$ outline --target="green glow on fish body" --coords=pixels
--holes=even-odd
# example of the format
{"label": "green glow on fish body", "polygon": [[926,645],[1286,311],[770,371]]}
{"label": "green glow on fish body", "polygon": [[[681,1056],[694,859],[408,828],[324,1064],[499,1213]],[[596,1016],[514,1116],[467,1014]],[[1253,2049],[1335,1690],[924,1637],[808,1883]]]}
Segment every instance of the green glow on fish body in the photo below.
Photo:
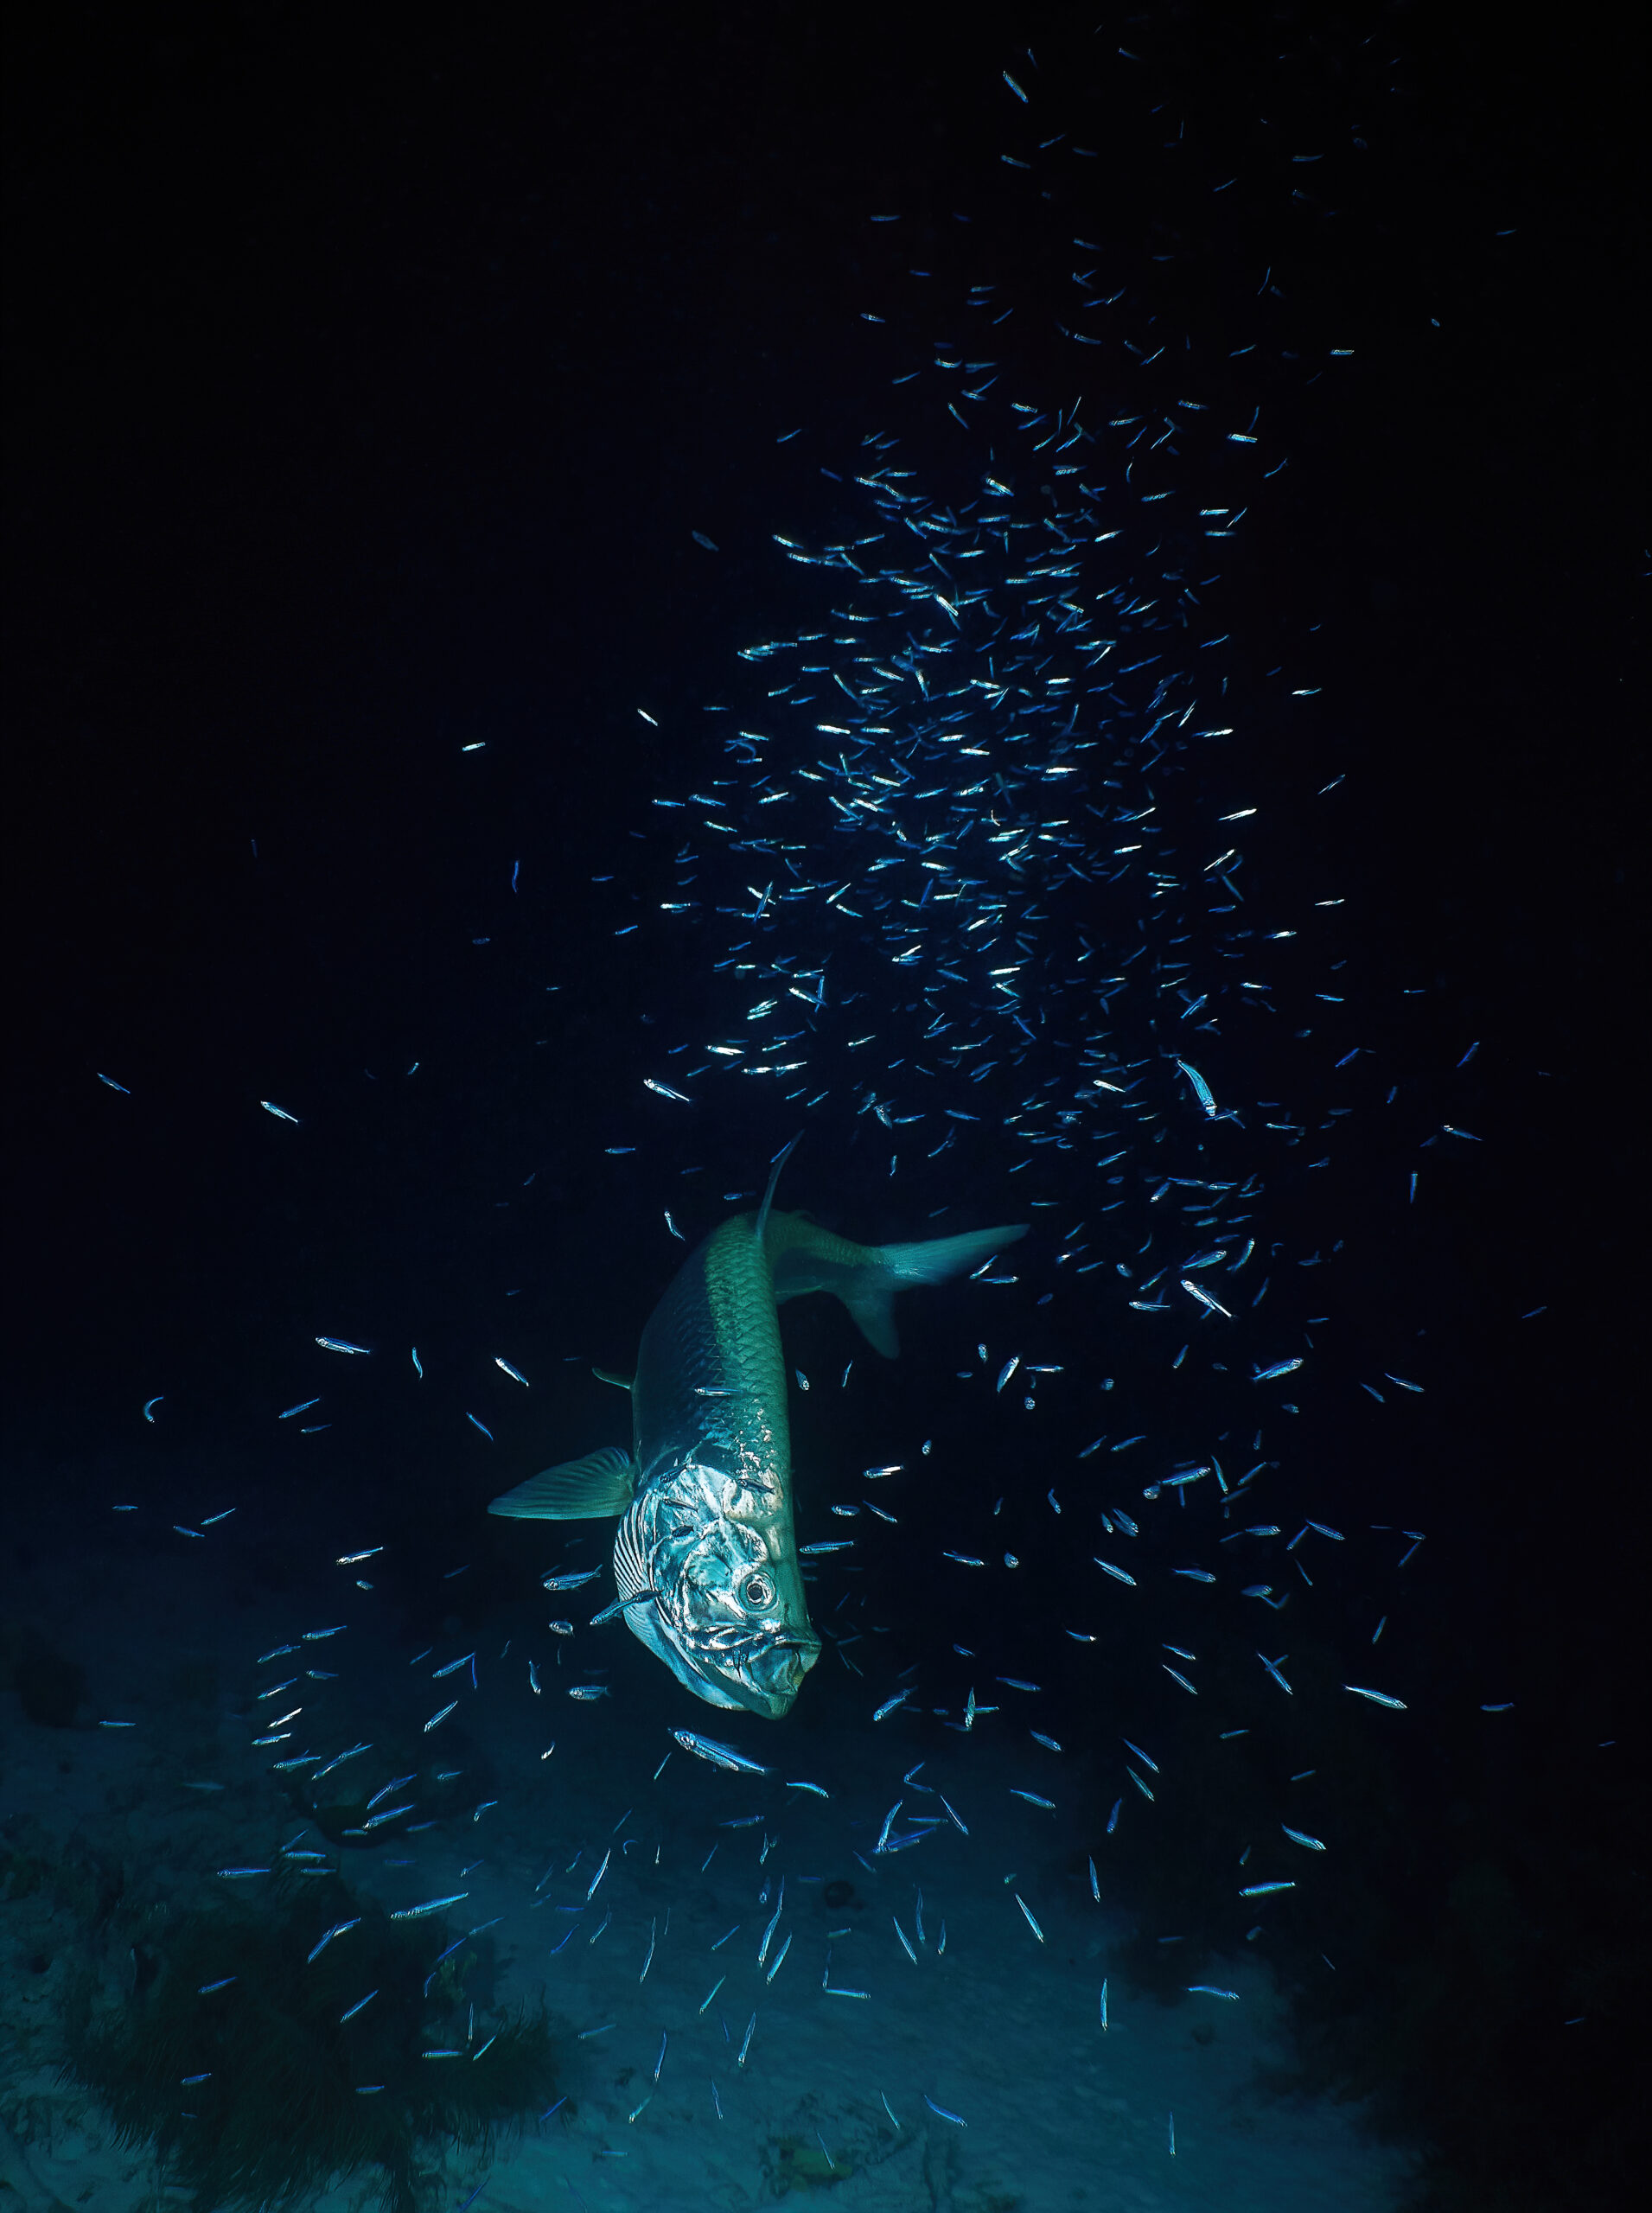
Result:
{"label": "green glow on fish body", "polygon": [[518,1518],[621,1517],[613,1554],[618,1610],[638,1638],[695,1694],[712,1706],[782,1719],[822,1649],[807,1610],[794,1528],[786,1364],[780,1339],[779,1307],[790,1298],[824,1290],[839,1298],[874,1349],[891,1358],[898,1349],[891,1308],[896,1290],[968,1274],[1025,1232],[1022,1224],[907,1245],[862,1247],[799,1215],[772,1212],[773,1177],[761,1212],[726,1221],[688,1255],[644,1327],[631,1388],[633,1440],[629,1454],[612,1446],[546,1470],[491,1503],[490,1512]]}

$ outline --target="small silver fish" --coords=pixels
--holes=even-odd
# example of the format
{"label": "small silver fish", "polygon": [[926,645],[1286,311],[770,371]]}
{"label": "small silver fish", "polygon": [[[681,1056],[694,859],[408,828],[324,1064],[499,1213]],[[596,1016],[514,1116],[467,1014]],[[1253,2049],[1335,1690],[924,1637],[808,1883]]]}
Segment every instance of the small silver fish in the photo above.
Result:
{"label": "small silver fish", "polygon": [[678,1743],[699,1757],[730,1771],[765,1775],[770,1770],[763,1764],[754,1761],[728,1745],[691,1731],[678,1729],[672,1732]]}

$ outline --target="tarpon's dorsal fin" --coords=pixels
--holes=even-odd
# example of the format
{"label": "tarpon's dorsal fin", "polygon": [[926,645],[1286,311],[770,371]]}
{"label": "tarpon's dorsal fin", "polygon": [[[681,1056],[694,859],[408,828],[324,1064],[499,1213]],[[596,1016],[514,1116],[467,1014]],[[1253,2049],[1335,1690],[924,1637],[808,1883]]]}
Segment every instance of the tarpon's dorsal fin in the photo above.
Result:
{"label": "tarpon's dorsal fin", "polygon": [[757,1245],[762,1245],[779,1177],[787,1160],[800,1138],[800,1131],[784,1146],[775,1159],[765,1192],[756,1220],[754,1234]]}
{"label": "tarpon's dorsal fin", "polygon": [[629,1393],[633,1387],[633,1379],[626,1378],[601,1368],[592,1367],[591,1373],[596,1379]]}
{"label": "tarpon's dorsal fin", "polygon": [[510,1518],[583,1519],[622,1515],[630,1507],[635,1487],[635,1465],[631,1455],[622,1448],[608,1446],[571,1462],[547,1468],[490,1502],[489,1513]]}

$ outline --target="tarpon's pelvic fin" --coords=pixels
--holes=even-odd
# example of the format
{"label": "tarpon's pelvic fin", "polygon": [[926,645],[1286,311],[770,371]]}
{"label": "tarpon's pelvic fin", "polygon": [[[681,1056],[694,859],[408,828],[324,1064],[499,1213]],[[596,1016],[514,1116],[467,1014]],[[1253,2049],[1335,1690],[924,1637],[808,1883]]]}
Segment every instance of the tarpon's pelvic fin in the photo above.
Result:
{"label": "tarpon's pelvic fin", "polygon": [[488,1512],[508,1518],[585,1519],[622,1515],[632,1504],[637,1472],[632,1454],[619,1447],[606,1447],[573,1461],[545,1469],[490,1502]]}
{"label": "tarpon's pelvic fin", "polygon": [[614,1386],[628,1393],[633,1389],[634,1378],[622,1376],[598,1367],[592,1367],[591,1373],[596,1379]]}
{"label": "tarpon's pelvic fin", "polygon": [[1002,1226],[940,1239],[872,1247],[858,1246],[794,1214],[772,1216],[767,1239],[776,1303],[814,1291],[828,1291],[841,1300],[873,1349],[890,1358],[900,1349],[892,1311],[893,1293],[903,1288],[940,1283],[972,1272],[1000,1249],[1025,1235],[1028,1224]]}

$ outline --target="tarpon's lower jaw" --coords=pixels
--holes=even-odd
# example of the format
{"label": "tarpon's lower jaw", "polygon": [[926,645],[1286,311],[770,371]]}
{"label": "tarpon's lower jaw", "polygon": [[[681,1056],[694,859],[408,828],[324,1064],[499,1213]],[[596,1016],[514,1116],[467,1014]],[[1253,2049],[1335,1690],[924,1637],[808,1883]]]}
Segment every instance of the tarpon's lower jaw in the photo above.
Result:
{"label": "tarpon's lower jaw", "polygon": [[805,1675],[820,1656],[820,1647],[817,1639],[807,1642],[777,1641],[767,1644],[751,1658],[718,1670],[719,1686],[745,1709],[774,1719],[782,1718],[795,1700]]}
{"label": "tarpon's lower jaw", "polygon": [[820,1649],[819,1644],[787,1643],[773,1648],[763,1675],[777,1688],[782,1687],[794,1697],[800,1687],[804,1677],[818,1659]]}

